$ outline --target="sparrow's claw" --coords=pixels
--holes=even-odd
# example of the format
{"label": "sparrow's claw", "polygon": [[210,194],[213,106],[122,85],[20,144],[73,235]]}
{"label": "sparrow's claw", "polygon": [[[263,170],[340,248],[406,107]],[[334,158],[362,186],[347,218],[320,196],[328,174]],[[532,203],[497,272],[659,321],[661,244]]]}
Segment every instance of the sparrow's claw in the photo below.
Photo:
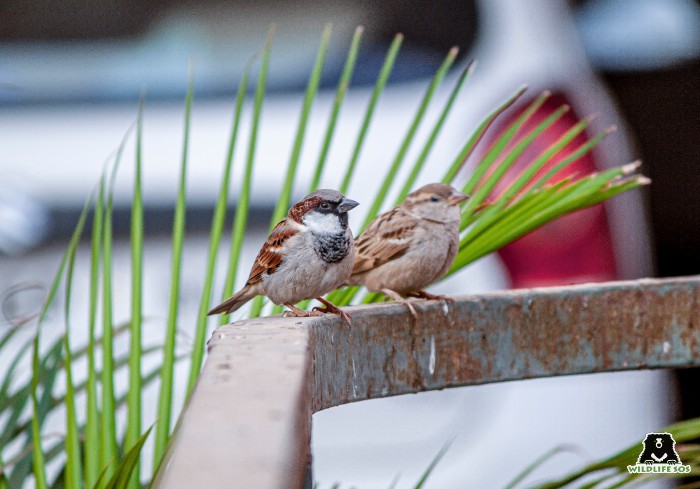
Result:
{"label": "sparrow's claw", "polygon": [[316,312],[325,314],[329,313],[332,314],[338,314],[344,321],[349,326],[351,326],[351,319],[350,315],[329,301],[321,297],[315,298],[322,303],[323,303],[325,307],[315,307],[311,310]]}
{"label": "sparrow's claw", "polygon": [[351,316],[346,312],[342,310],[339,309],[339,314],[344,321],[348,326],[352,326]]}
{"label": "sparrow's claw", "polygon": [[417,313],[413,305],[409,300],[404,298],[397,292],[390,289],[382,289],[381,292],[392,299],[396,302],[402,303],[406,305],[414,319],[417,319]]}
{"label": "sparrow's claw", "polygon": [[410,314],[412,315],[414,319],[417,319],[417,313],[412,303],[407,299],[402,299],[404,300],[398,301],[405,304],[409,310]]}
{"label": "sparrow's claw", "polygon": [[455,302],[455,299],[451,297],[442,295],[435,295],[423,290],[418,290],[420,291],[410,293],[409,296],[418,298],[422,298],[428,300],[443,300],[447,302],[451,303]]}
{"label": "sparrow's claw", "polygon": [[283,304],[291,310],[283,312],[283,317],[305,317],[320,316],[320,313],[316,312],[315,310],[309,311],[302,310],[296,307],[292,304]]}
{"label": "sparrow's claw", "polygon": [[350,315],[341,309],[336,307],[337,310],[333,310],[327,307],[314,307],[312,311],[317,312],[317,315],[328,314],[328,313],[333,314],[339,314],[346,324],[351,325],[351,319]]}

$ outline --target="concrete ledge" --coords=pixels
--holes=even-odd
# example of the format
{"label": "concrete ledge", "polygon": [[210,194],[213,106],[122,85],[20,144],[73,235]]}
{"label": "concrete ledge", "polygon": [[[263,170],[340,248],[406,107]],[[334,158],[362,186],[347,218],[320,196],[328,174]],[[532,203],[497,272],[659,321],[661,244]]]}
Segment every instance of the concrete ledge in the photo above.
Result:
{"label": "concrete ledge", "polygon": [[452,305],[434,301],[415,303],[419,318],[413,319],[404,305],[388,303],[347,308],[353,319],[351,328],[334,316],[315,318],[263,318],[239,322],[217,329],[209,343],[209,355],[189,403],[184,412],[154,487],[173,489],[196,487],[219,488],[301,488],[308,463],[312,413],[336,405],[374,398],[458,386],[559,375],[636,369],[700,366],[700,277],[662,280],[645,280],[541,289],[511,291],[459,298]]}

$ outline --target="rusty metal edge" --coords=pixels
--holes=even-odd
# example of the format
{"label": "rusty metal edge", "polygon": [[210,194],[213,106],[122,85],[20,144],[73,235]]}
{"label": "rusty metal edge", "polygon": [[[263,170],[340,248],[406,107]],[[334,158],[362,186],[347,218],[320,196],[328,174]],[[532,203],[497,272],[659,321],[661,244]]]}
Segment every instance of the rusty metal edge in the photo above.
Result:
{"label": "rusty metal edge", "polygon": [[700,366],[700,277],[659,280],[654,279],[503,292],[460,297],[452,304],[434,301],[417,303],[418,317],[415,321],[403,305],[390,303],[350,307],[351,328],[334,316],[315,318],[266,318],[241,321],[216,330],[210,343],[209,355],[195,390],[181,420],[154,488],[176,488],[198,486],[211,488],[236,487],[259,488],[300,488],[308,462],[312,413],[332,406],[368,399],[452,387],[549,376],[650,368]]}
{"label": "rusty metal edge", "polygon": [[651,279],[549,288],[514,290],[474,296],[461,296],[452,304],[435,301],[416,303],[418,318],[414,321],[406,307],[398,304],[380,304],[347,308],[353,319],[352,329],[335,319],[321,318],[314,323],[311,332],[314,412],[333,406],[362,400],[451,387],[552,376],[639,369],[700,366],[700,277],[672,279]]}

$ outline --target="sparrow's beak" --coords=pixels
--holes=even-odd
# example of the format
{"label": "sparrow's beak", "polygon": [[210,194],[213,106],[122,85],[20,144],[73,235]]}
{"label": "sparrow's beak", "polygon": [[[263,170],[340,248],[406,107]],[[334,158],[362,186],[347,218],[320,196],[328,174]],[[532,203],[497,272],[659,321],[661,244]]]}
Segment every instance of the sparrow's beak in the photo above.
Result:
{"label": "sparrow's beak", "polygon": [[462,202],[468,199],[470,196],[466,194],[459,192],[457,192],[448,198],[448,203],[451,205],[457,205]]}
{"label": "sparrow's beak", "polygon": [[343,213],[349,211],[355,207],[359,205],[359,203],[351,199],[345,198],[344,198],[338,206],[337,208],[339,212]]}

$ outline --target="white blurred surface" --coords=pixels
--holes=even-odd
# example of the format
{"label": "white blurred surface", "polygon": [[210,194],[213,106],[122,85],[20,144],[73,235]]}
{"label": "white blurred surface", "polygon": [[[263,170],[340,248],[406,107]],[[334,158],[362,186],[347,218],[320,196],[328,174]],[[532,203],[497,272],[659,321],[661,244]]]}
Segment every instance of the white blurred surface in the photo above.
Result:
{"label": "white blurred surface", "polygon": [[700,55],[700,6],[692,0],[595,0],[583,5],[578,12],[577,18],[581,31],[582,40],[591,59],[597,66],[610,70],[648,70],[665,68],[695,59]]}
{"label": "white blurred surface", "polygon": [[[368,401],[329,409],[314,415],[313,435],[314,477],[320,484],[318,489],[328,489],[336,482],[342,482],[341,488],[386,489],[398,474],[397,489],[413,488],[443,445],[454,438],[446,454],[427,481],[426,488],[503,488],[539,456],[559,445],[575,446],[577,451],[559,454],[524,480],[531,484],[567,474],[585,464],[611,455],[642,439],[646,434],[669,422],[669,399],[673,399],[669,372],[639,371],[554,378],[467,387]],[[646,487],[670,487],[663,483]]]}

